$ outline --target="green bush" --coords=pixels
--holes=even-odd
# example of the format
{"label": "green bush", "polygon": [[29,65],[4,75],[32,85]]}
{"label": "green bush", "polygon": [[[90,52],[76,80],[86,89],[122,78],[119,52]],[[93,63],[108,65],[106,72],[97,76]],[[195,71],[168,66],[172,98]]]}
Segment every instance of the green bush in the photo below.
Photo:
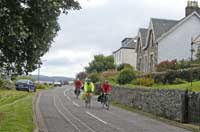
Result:
{"label": "green bush", "polygon": [[148,87],[154,85],[154,80],[150,78],[138,78],[132,82],[134,83],[132,84],[138,85],[147,86]]}
{"label": "green bush", "polygon": [[95,83],[100,81],[100,77],[98,73],[92,73],[90,74],[89,74],[88,78],[91,79],[92,82]]}
{"label": "green bush", "polygon": [[129,83],[134,79],[136,78],[136,74],[133,70],[128,68],[129,69],[123,69],[119,74],[117,78],[117,82],[120,84],[125,84]]}
{"label": "green bush", "polygon": [[181,84],[186,83],[188,82],[180,78],[176,78],[173,83],[174,84]]}
{"label": "green bush", "polygon": [[14,83],[10,80],[6,80],[0,79],[0,88],[2,89],[6,89],[10,90],[15,88],[15,87]]}
{"label": "green bush", "polygon": [[47,89],[49,87],[44,84],[36,84],[36,89]]}
{"label": "green bush", "polygon": [[130,64],[124,63],[122,64],[121,64],[117,67],[117,71],[120,71],[124,69],[128,69],[129,68],[133,70],[134,69]]}
{"label": "green bush", "polygon": [[117,77],[119,73],[120,72],[118,72],[114,70],[110,70],[108,71],[107,71],[100,73],[100,80],[102,81],[107,80],[111,82],[115,82],[116,84],[117,80]]}

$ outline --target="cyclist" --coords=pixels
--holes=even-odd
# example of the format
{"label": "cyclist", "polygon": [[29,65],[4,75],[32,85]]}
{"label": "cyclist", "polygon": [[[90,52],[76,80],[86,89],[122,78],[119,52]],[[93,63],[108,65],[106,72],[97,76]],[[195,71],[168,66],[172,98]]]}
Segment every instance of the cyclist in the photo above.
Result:
{"label": "cyclist", "polygon": [[88,106],[86,105],[91,105],[91,100],[92,94],[94,91],[94,86],[93,82],[89,79],[87,79],[84,85],[84,91],[86,94],[86,100],[85,98],[86,107]]}
{"label": "cyclist", "polygon": [[108,110],[109,108],[109,102],[110,90],[111,90],[109,82],[106,80],[105,80],[103,84],[102,82],[101,89],[101,94],[102,92],[101,97],[101,102],[103,105],[104,107],[104,103],[107,107]]}
{"label": "cyclist", "polygon": [[74,90],[74,92],[77,98],[78,98],[80,94],[80,90],[81,90],[83,84],[82,84],[81,80],[78,79],[74,81],[75,92]]}
{"label": "cyclist", "polygon": [[101,92],[104,94],[110,94],[110,85],[108,81],[106,79],[103,84],[102,82],[101,88]]}

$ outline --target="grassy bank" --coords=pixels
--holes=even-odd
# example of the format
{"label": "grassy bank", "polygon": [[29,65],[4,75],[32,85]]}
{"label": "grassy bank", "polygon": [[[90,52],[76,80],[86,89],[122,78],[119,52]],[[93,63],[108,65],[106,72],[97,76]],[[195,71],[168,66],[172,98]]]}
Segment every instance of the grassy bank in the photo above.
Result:
{"label": "grassy bank", "polygon": [[34,125],[32,117],[32,98],[34,94],[32,93],[25,92],[12,90],[0,90],[0,132],[30,132],[34,129]]}
{"label": "grassy bank", "polygon": [[[197,81],[192,83],[192,87],[191,88],[191,83],[189,82],[181,84],[165,84],[167,85],[161,84],[155,84],[152,86],[147,88],[162,89],[177,89],[184,90],[188,89],[189,91],[200,92],[200,81]],[[130,84],[125,84],[127,85],[122,85],[122,87],[135,88],[143,88],[146,86],[142,86]],[[121,86],[117,84],[112,82],[111,85],[114,86]]]}

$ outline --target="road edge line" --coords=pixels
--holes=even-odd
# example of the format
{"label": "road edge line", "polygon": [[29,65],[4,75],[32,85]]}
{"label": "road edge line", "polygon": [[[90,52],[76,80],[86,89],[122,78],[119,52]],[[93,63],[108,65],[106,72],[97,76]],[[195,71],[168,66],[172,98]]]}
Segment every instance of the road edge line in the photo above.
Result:
{"label": "road edge line", "polygon": [[42,116],[41,112],[39,108],[39,103],[41,95],[41,92],[38,92],[33,98],[32,104],[33,108],[33,119],[35,126],[35,128],[33,132],[40,132],[40,131],[44,132],[48,132],[48,130],[44,122],[44,120]]}

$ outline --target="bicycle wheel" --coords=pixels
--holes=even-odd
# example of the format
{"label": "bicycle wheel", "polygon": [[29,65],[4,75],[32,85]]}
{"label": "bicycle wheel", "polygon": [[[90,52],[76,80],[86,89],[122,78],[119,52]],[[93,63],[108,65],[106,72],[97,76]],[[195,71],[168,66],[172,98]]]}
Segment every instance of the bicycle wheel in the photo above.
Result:
{"label": "bicycle wheel", "polygon": [[105,106],[106,104],[106,109],[109,110],[110,106],[110,99],[108,94],[106,95],[106,99]]}
{"label": "bicycle wheel", "polygon": [[86,108],[90,108],[91,106],[91,95],[88,93],[86,96],[85,102],[85,106]]}

